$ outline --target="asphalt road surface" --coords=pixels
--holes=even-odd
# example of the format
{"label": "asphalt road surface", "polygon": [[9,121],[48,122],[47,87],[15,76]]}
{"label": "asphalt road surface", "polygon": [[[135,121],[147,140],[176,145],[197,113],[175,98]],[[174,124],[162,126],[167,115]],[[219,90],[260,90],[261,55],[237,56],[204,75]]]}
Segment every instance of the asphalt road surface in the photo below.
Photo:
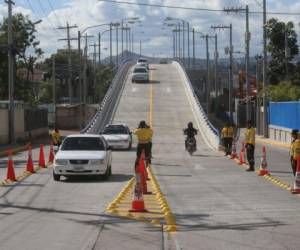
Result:
{"label": "asphalt road surface", "polygon": [[[16,184],[0,187],[0,249],[48,249],[126,249],[130,250],[141,249],[203,249],[207,250],[212,249],[299,249],[300,243],[299,231],[300,227],[300,196],[293,195],[254,173],[248,173],[231,160],[214,151],[205,145],[201,135],[197,135],[198,151],[191,157],[184,149],[184,137],[182,131],[188,121],[196,122],[178,73],[174,65],[151,65],[151,84],[134,84],[128,79],[117,110],[114,121],[128,123],[133,130],[141,120],[152,121],[154,131],[153,146],[153,169],[158,181],[176,219],[178,230],[175,234],[162,233],[160,229],[147,224],[109,215],[105,211],[106,206],[112,201],[133,175],[133,165],[135,157],[135,148],[131,151],[117,151],[113,153],[113,175],[107,182],[93,179],[77,179],[54,182],[52,178],[52,168],[43,169]],[[24,153],[17,156],[20,160],[26,157]]]}

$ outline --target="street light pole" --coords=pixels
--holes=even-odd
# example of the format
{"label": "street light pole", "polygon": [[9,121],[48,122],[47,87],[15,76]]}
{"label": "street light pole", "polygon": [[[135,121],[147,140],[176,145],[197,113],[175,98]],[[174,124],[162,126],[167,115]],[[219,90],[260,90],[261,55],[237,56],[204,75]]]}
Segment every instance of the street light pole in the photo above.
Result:
{"label": "street light pole", "polygon": [[112,22],[110,25],[110,30],[109,28],[110,32],[110,66],[112,66]]}
{"label": "street light pole", "polygon": [[12,6],[14,2],[10,0],[8,0],[4,1],[8,4],[8,52],[8,78],[9,86],[8,90],[9,94],[9,140],[10,144],[15,142],[15,129],[14,108],[14,65],[13,44],[13,38],[12,17]]}
{"label": "street light pole", "polygon": [[[116,26],[116,66],[118,67],[119,63],[119,59],[118,52],[119,54],[118,49],[118,45],[119,47],[118,42],[118,26]],[[100,51],[99,52],[100,54]]]}
{"label": "street light pole", "polygon": [[267,67],[268,63],[267,52],[267,41],[266,26],[267,22],[266,13],[266,0],[263,0],[263,135],[266,139],[268,136],[268,124],[267,105],[267,97],[266,92],[268,84],[267,75]]}
{"label": "street light pole", "polygon": [[193,67],[195,70],[195,32],[194,28],[192,29],[193,35]]}
{"label": "street light pole", "polygon": [[188,21],[187,24],[187,33],[188,37],[187,41],[188,47],[188,67],[190,67],[190,26]]}

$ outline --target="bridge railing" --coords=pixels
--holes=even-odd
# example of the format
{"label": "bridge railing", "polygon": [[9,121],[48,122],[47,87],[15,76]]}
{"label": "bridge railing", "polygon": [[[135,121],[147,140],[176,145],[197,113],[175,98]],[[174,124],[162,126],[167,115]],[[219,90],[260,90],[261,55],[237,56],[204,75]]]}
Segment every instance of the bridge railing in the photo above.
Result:
{"label": "bridge railing", "polygon": [[[112,120],[107,116],[113,116],[113,111],[111,114],[107,114],[108,111],[107,108],[111,104],[111,99],[117,94],[115,93],[118,89],[120,81],[122,81],[125,79],[121,79],[124,75],[125,70],[127,72],[129,67],[132,63],[130,59],[129,59],[123,62],[123,64],[119,66],[118,70],[112,81],[112,82],[103,99],[100,105],[99,104],[99,109],[92,118],[86,126],[81,131],[81,133],[97,133],[101,131],[99,131],[103,126],[104,125],[99,123],[104,123]],[[115,105],[114,102],[113,105]],[[105,117],[105,122],[104,120]]]}
{"label": "bridge railing", "polygon": [[211,123],[208,118],[199,101],[196,94],[195,93],[186,71],[184,70],[184,66],[178,61],[173,61],[173,64],[177,67],[180,72],[188,94],[189,94],[191,98],[190,99],[193,110],[196,114],[198,119],[197,120],[200,127],[200,131],[206,143],[216,150],[219,148],[220,141],[220,137],[219,132]]}

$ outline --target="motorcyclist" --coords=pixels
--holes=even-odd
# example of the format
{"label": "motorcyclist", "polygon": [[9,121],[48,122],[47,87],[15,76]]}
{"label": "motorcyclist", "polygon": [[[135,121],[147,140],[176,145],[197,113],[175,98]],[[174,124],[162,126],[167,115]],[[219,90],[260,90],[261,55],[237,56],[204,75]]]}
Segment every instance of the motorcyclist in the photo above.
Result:
{"label": "motorcyclist", "polygon": [[194,123],[190,122],[187,124],[187,128],[183,130],[185,135],[187,135],[185,142],[185,146],[187,150],[187,143],[189,139],[193,140],[195,146],[195,150],[197,148],[196,139],[195,140],[195,135],[197,135],[197,128],[196,130],[193,126],[193,124]]}

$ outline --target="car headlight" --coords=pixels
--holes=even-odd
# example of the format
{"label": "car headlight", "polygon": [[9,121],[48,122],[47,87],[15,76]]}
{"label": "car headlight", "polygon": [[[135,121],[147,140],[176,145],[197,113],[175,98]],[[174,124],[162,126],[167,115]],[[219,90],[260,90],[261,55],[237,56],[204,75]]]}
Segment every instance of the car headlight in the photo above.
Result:
{"label": "car headlight", "polygon": [[102,159],[98,159],[96,160],[92,160],[91,159],[90,164],[95,165],[103,164],[104,162],[104,160]]}
{"label": "car headlight", "polygon": [[56,159],[55,162],[56,165],[67,165],[68,164],[68,160],[64,159]]}

